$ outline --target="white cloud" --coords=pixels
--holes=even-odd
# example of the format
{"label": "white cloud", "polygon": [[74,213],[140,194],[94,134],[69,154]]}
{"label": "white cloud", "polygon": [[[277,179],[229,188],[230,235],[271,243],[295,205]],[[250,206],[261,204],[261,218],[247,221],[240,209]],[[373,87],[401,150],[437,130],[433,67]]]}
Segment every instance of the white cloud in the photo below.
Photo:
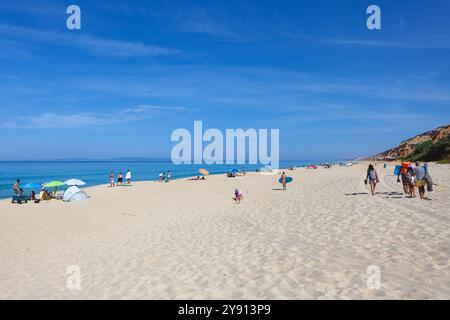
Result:
{"label": "white cloud", "polygon": [[118,57],[141,56],[165,55],[176,54],[177,50],[142,43],[140,42],[129,42],[118,40],[102,38],[90,36],[80,36],[79,38],[69,39],[75,45],[89,50],[98,54],[114,56]]}
{"label": "white cloud", "polygon": [[326,39],[326,40],[318,41],[323,44],[336,45],[358,46],[369,47],[389,48],[404,49],[444,49],[449,48],[449,44],[441,41],[440,42],[423,40],[417,41],[385,41],[371,40],[349,39]]}
{"label": "white cloud", "polygon": [[118,57],[134,57],[145,56],[170,55],[180,53],[175,49],[167,48],[140,42],[134,42],[98,37],[90,35],[73,33],[62,33],[49,31],[45,31],[18,26],[0,24],[0,34],[7,38],[11,37],[15,40],[20,39],[32,42],[43,42],[56,46],[61,45],[77,47],[95,54]]}
{"label": "white cloud", "polygon": [[68,128],[66,129],[74,128],[110,124],[114,122],[111,117],[104,117],[104,115],[89,113],[58,114],[54,113],[44,113],[42,114],[19,116],[13,116],[3,121],[3,126],[7,128],[24,129],[43,129]]}
{"label": "white cloud", "polygon": [[48,112],[40,114],[4,117],[1,122],[1,127],[17,129],[70,129],[88,127],[93,127],[108,126],[126,122],[142,121],[155,118],[160,116],[169,115],[174,112],[187,111],[192,111],[184,107],[151,106],[143,105],[119,110],[112,112],[102,112],[91,113],[87,112],[73,113],[54,113]]}
{"label": "white cloud", "polygon": [[182,107],[169,107],[165,106],[149,105],[140,105],[142,106],[137,106],[132,108],[128,108],[123,110],[124,113],[135,114],[160,114],[165,113],[169,111],[185,111],[189,110],[189,109]]}
{"label": "white cloud", "polygon": [[63,3],[59,2],[50,1],[44,0],[35,1],[21,0],[16,0],[12,1],[8,0],[0,0],[0,11],[9,12],[13,12],[28,13],[41,16],[44,15],[57,15],[65,12],[65,8]]}

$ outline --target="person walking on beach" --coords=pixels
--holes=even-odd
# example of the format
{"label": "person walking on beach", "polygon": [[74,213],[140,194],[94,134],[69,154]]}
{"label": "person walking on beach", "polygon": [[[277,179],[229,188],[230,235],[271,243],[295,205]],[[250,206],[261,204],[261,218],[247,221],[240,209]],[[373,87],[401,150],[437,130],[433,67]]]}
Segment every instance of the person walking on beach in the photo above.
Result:
{"label": "person walking on beach", "polygon": [[372,195],[375,195],[376,189],[376,184],[379,183],[379,179],[378,174],[377,172],[372,164],[370,164],[367,171],[366,178],[365,180],[366,184],[369,183],[371,190]]}
{"label": "person walking on beach", "polygon": [[167,175],[167,183],[168,181],[169,183],[172,178],[172,174],[170,170],[168,170]]}
{"label": "person walking on beach", "polygon": [[415,198],[416,196],[415,192],[416,184],[416,175],[414,170],[411,166],[408,170],[407,177],[408,177],[409,185],[410,196],[411,198]]}
{"label": "person walking on beach", "polygon": [[428,163],[425,162],[423,165],[425,172],[425,182],[427,189],[428,192],[433,192],[433,181],[430,174],[429,173]]}
{"label": "person walking on beach", "polygon": [[400,182],[400,176],[403,187],[404,192],[406,195],[410,194],[409,181],[407,176],[408,168],[409,167],[406,167],[402,166],[397,176],[397,183]]}
{"label": "person walking on beach", "polygon": [[130,185],[131,183],[131,179],[132,177],[130,169],[129,171],[128,169],[125,177],[126,181],[127,179],[127,184]]}
{"label": "person walking on beach", "polygon": [[418,188],[420,197],[422,199],[427,199],[425,195],[425,185],[426,171],[424,167],[419,164],[421,163],[417,161],[415,164],[414,172],[416,177],[416,184]]}
{"label": "person walking on beach", "polygon": [[115,187],[115,175],[113,171],[111,171],[109,177],[110,183],[109,187]]}
{"label": "person walking on beach", "polygon": [[281,177],[283,189],[284,190],[288,189],[286,187],[287,183],[286,178],[287,178],[285,172],[283,172]]}
{"label": "person walking on beach", "polygon": [[18,179],[17,179],[15,183],[13,185],[13,193],[14,195],[18,195],[20,191],[20,181],[22,180]]}
{"label": "person walking on beach", "polygon": [[123,184],[123,176],[122,172],[119,172],[117,184],[118,186],[122,186]]}

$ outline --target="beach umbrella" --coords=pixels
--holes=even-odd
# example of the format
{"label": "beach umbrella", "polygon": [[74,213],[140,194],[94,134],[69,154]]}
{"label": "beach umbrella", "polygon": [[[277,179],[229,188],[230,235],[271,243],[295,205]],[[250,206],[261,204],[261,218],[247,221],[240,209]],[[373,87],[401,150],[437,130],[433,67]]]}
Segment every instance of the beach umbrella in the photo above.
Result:
{"label": "beach umbrella", "polygon": [[57,189],[60,186],[64,186],[65,184],[63,182],[59,181],[53,181],[51,182],[43,184],[45,185],[43,186],[47,188],[54,187],[54,192],[56,195]]}
{"label": "beach umbrella", "polygon": [[28,189],[39,189],[41,188],[41,184],[33,182],[31,182],[29,183],[24,186],[23,187],[23,188]]}
{"label": "beach umbrella", "polygon": [[54,181],[46,183],[43,185],[46,187],[57,187],[65,185],[65,183],[60,181]]}
{"label": "beach umbrella", "polygon": [[205,169],[201,168],[203,169],[199,169],[199,172],[204,175],[209,175],[209,172]]}
{"label": "beach umbrella", "polygon": [[238,169],[234,169],[230,171],[233,173],[237,173],[240,171]]}
{"label": "beach umbrella", "polygon": [[87,184],[83,181],[78,179],[69,179],[71,180],[67,180],[63,183],[66,185],[71,186],[82,186]]}

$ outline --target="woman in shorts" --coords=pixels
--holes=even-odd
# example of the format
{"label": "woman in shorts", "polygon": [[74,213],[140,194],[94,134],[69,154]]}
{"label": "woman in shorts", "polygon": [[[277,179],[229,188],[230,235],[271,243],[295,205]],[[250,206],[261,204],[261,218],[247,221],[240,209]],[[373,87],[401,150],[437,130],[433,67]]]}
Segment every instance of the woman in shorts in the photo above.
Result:
{"label": "woman in shorts", "polygon": [[377,182],[378,184],[379,182],[379,180],[377,172],[372,164],[370,164],[367,171],[366,179],[366,183],[368,182],[371,188],[371,191],[372,195],[375,195]]}

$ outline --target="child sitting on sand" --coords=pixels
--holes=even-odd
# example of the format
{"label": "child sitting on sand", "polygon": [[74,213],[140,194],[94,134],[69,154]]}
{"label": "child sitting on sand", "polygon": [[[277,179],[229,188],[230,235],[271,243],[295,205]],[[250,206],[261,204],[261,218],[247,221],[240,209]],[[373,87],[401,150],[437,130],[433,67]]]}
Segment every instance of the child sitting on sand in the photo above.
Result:
{"label": "child sitting on sand", "polygon": [[240,203],[243,198],[243,195],[241,191],[238,189],[236,189],[235,192],[235,197],[234,199],[237,204],[241,204]]}

